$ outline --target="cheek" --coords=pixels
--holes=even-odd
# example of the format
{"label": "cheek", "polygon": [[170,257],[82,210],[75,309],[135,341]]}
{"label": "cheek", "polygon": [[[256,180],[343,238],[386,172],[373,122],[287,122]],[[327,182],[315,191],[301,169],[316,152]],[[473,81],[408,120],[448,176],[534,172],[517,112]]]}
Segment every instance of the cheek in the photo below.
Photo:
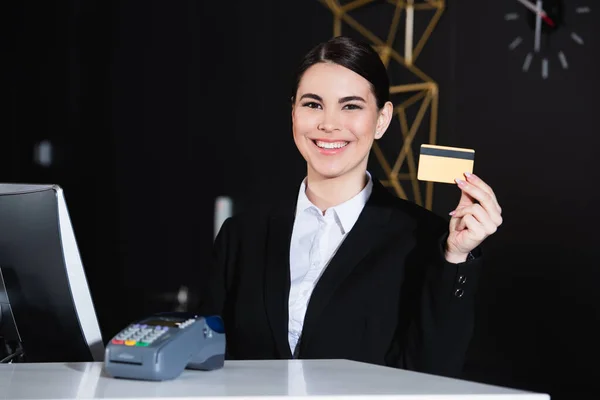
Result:
{"label": "cheek", "polygon": [[376,126],[376,120],[369,115],[365,113],[361,113],[349,117],[345,119],[345,128],[354,134],[358,138],[373,138],[375,134]]}
{"label": "cheek", "polygon": [[295,135],[303,135],[307,134],[316,129],[318,123],[317,116],[313,113],[300,109],[295,112],[292,117],[293,129]]}

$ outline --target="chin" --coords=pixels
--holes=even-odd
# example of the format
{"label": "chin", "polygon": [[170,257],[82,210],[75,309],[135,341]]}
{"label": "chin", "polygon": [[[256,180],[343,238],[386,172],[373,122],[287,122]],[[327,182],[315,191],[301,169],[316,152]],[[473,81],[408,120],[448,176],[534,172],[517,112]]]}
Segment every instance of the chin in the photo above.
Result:
{"label": "chin", "polygon": [[[356,153],[352,147],[352,142],[342,154],[330,155],[325,155],[314,151],[314,148],[309,148],[303,153],[304,157],[308,164],[309,169],[314,176],[326,179],[334,179],[342,176],[349,175],[361,168],[368,154],[362,156]],[[366,162],[365,167],[366,170]]]}
{"label": "chin", "polygon": [[344,173],[342,172],[330,172],[332,171],[323,172],[316,170],[315,169],[315,174],[320,177],[326,179],[334,179],[344,175]]}
{"label": "chin", "polygon": [[345,167],[347,166],[331,165],[327,166],[321,165],[315,165],[313,164],[311,168],[316,175],[328,179],[333,179],[347,174],[354,169]]}

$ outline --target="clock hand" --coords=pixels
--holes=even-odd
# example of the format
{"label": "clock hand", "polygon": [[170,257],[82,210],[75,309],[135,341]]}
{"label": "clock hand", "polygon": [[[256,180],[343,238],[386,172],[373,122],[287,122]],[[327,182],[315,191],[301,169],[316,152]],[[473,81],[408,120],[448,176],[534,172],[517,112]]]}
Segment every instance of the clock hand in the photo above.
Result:
{"label": "clock hand", "polygon": [[537,0],[536,11],[535,31],[534,46],[534,51],[538,54],[540,50],[541,36],[541,15],[540,13],[542,9],[542,0]]}
{"label": "clock hand", "polygon": [[516,0],[519,2],[536,14],[550,26],[555,28],[555,25],[554,21],[550,18],[548,16],[544,10],[543,9],[539,9],[532,3],[526,0]]}

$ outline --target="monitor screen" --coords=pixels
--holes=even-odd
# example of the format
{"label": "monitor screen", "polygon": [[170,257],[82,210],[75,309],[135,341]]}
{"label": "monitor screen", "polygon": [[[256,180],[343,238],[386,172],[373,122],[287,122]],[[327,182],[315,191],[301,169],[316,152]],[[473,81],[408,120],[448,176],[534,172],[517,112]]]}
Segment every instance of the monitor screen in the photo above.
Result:
{"label": "monitor screen", "polygon": [[0,320],[0,337],[7,341],[19,340],[24,354],[23,360],[27,362],[58,362],[103,361],[104,349],[101,334],[62,189],[55,185],[32,185],[0,184],[0,269],[3,282],[0,286],[0,301],[2,308],[2,316]]}

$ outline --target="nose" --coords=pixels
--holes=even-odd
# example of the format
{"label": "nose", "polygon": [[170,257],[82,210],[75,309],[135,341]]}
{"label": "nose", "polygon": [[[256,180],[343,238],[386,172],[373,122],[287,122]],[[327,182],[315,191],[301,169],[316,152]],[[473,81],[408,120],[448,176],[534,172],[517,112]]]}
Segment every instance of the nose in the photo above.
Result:
{"label": "nose", "polygon": [[338,114],[333,110],[329,110],[322,113],[323,117],[318,126],[318,129],[325,132],[330,133],[340,129],[340,123]]}

